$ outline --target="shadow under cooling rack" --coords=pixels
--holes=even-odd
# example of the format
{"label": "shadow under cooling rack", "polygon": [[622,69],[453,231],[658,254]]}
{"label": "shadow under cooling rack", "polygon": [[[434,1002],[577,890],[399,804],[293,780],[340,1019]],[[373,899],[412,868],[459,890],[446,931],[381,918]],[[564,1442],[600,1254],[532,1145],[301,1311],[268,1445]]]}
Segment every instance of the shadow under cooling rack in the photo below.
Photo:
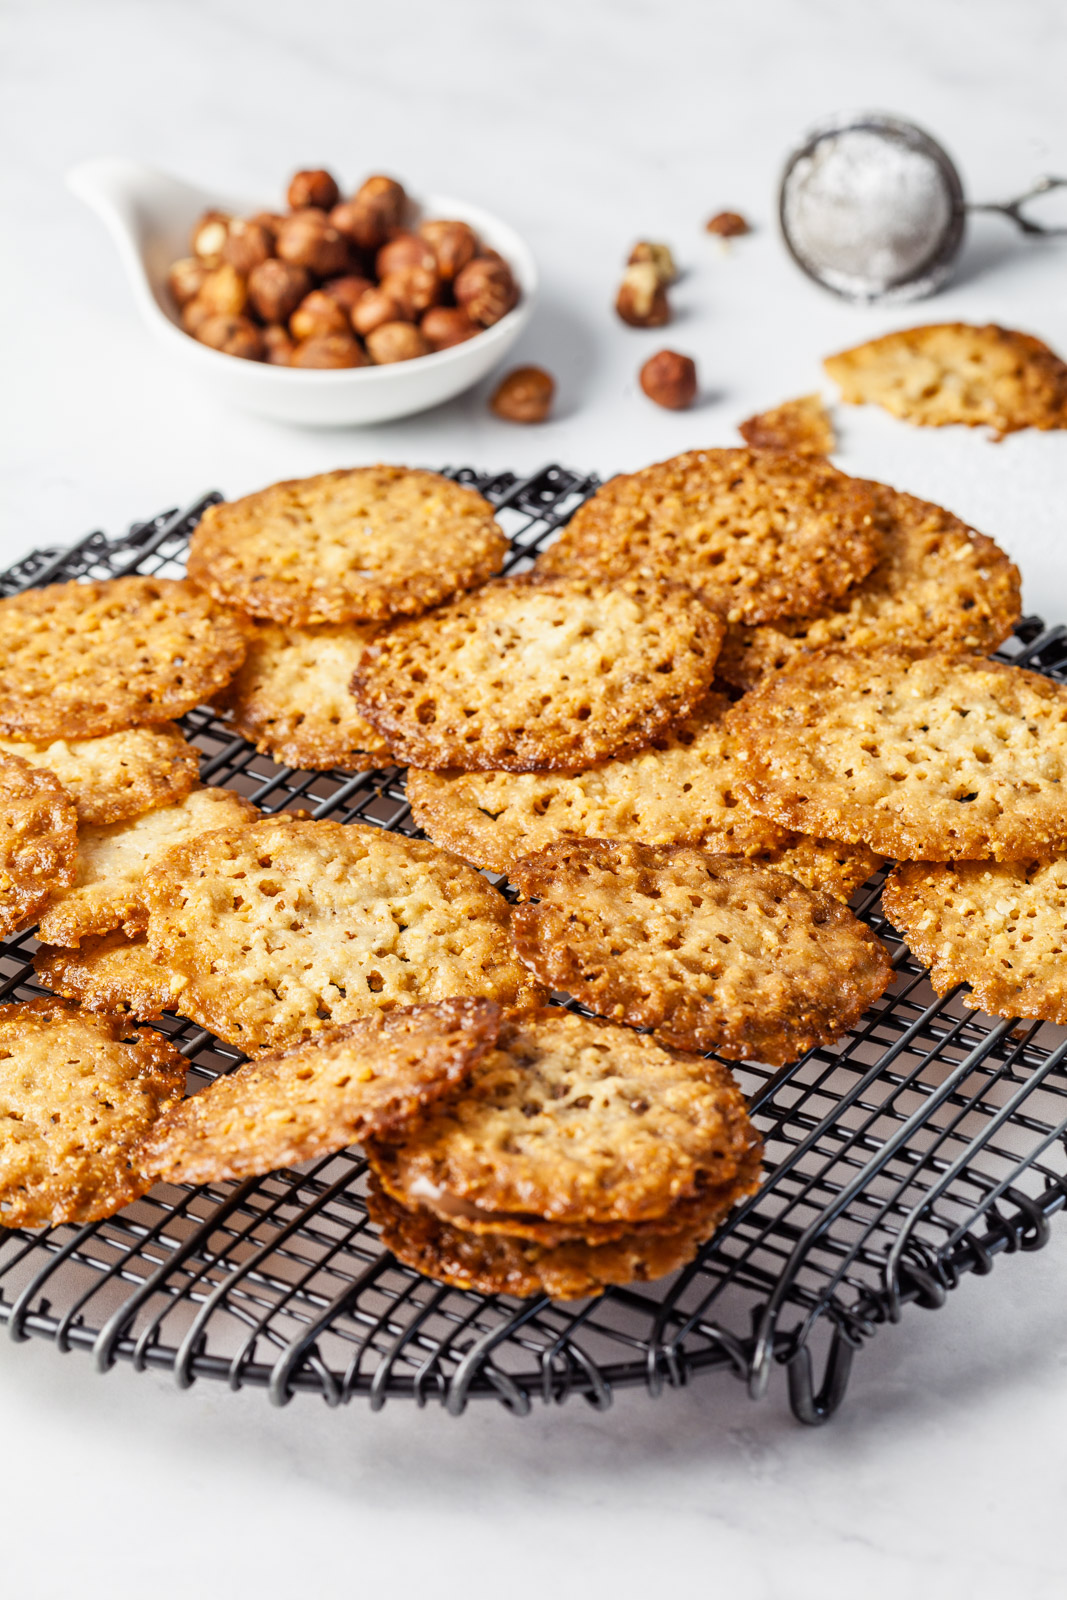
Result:
{"label": "shadow under cooling rack", "polygon": [[[493,1397],[517,1414],[576,1394],[603,1408],[617,1386],[643,1384],[651,1394],[716,1370],[732,1373],[759,1397],[776,1365],[786,1366],[792,1410],[805,1423],[825,1421],[843,1398],[853,1355],[876,1330],[913,1302],[935,1308],[965,1273],[987,1274],[1000,1254],[1040,1248],[1067,1196],[1067,1034],[1046,1025],[990,1018],[969,1007],[965,990],[936,999],[923,972],[880,915],[879,879],[852,903],[893,952],[896,981],[845,1041],[780,1070],[735,1065],[767,1147],[764,1182],[686,1270],[658,1283],[614,1290],[577,1306],[489,1297],[439,1286],[395,1262],[369,1224],[363,1199],[365,1164],[356,1151],[245,1183],[195,1189],[161,1186],[107,1222],[38,1232],[0,1230],[0,1317],[15,1340],[35,1336],[89,1352],[101,1371],[117,1361],[172,1371],[182,1387],[202,1378],[264,1388],[277,1404],[307,1390],[335,1405],[359,1395],[378,1408],[388,1397],[439,1402],[458,1415],[474,1397]],[[208,709],[184,718],[186,733],[202,749],[202,778],[244,793],[266,812],[300,806],[315,815],[414,834],[400,770],[314,773],[279,767],[256,752]],[[181,576],[189,534],[213,494],[186,510],[164,513],[114,541],[94,533],[69,550],[37,551],[0,578],[0,594],[52,581],[139,572]],[[596,478],[551,466],[529,478],[451,471],[491,499],[513,544],[507,570],[521,570],[597,485]],[[1067,682],[1067,632],[1027,619],[1001,654]],[[192,1089],[234,1066],[241,1057],[192,1024],[168,1017],[160,1025],[189,1059]],[[0,946],[3,999],[41,993],[32,970],[33,937],[24,933]]]}

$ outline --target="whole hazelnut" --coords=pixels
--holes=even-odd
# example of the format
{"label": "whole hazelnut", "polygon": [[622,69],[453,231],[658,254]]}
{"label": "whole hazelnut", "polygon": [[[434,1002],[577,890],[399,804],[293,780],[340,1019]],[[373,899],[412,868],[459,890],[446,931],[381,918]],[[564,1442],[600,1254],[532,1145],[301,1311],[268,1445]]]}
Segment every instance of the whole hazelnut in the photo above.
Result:
{"label": "whole hazelnut", "polygon": [[359,250],[369,255],[383,244],[387,236],[387,227],[380,212],[373,207],[354,200],[343,201],[329,212],[330,223]]}
{"label": "whole hazelnut", "polygon": [[706,231],[717,236],[726,238],[740,236],[746,234],[750,231],[750,226],[742,215],[731,211],[723,211],[710,218],[706,225]]}
{"label": "whole hazelnut", "polygon": [[199,341],[223,353],[247,359],[262,360],[263,350],[261,332],[249,318],[243,316],[222,314],[209,317],[198,328],[196,336]]}
{"label": "whole hazelnut", "polygon": [[290,182],[287,193],[287,202],[293,211],[312,207],[328,212],[339,200],[339,189],[331,174],[321,169],[298,171]]}
{"label": "whole hazelnut", "polygon": [[454,292],[457,303],[464,308],[472,320],[484,326],[489,326],[497,322],[518,302],[518,292],[508,264],[498,257],[483,256],[474,259],[458,273],[454,281]]}
{"label": "whole hazelnut", "polygon": [[620,318],[629,325],[639,327],[653,327],[665,325],[670,319],[670,309],[666,294],[655,267],[651,262],[643,262],[626,268],[616,299],[615,308]]}
{"label": "whole hazelnut", "polygon": [[381,218],[385,237],[401,227],[407,206],[407,197],[402,185],[395,180],[383,175],[372,175],[365,180],[353,197],[354,201],[364,206],[372,208]]}
{"label": "whole hazelnut", "polygon": [[195,336],[203,323],[210,318],[218,314],[215,309],[197,294],[181,309],[180,319],[181,325],[185,332]]}
{"label": "whole hazelnut", "polygon": [[294,367],[327,369],[360,367],[367,364],[366,357],[358,341],[349,333],[330,333],[313,337],[296,345],[291,355],[289,364]]}
{"label": "whole hazelnut", "polygon": [[278,227],[284,219],[283,214],[263,211],[246,220],[263,228],[271,235],[272,241],[276,235]]}
{"label": "whole hazelnut", "polygon": [[289,328],[293,338],[299,342],[330,333],[351,334],[349,319],[343,307],[335,300],[320,290],[313,290],[299,305],[289,320]]}
{"label": "whole hazelnut", "polygon": [[664,349],[651,356],[640,369],[639,381],[646,396],[662,407],[675,410],[685,409],[691,405],[697,394],[697,376],[695,364],[692,359],[673,351]]}
{"label": "whole hazelnut", "polygon": [[289,264],[303,266],[319,277],[332,277],[344,272],[349,262],[349,244],[331,223],[323,210],[307,209],[295,213],[280,223],[276,238],[276,251],[279,258]]}
{"label": "whole hazelnut", "polygon": [[172,264],[167,275],[167,284],[170,294],[180,309],[196,296],[209,270],[197,257],[180,258]]}
{"label": "whole hazelnut", "polygon": [[370,278],[355,274],[329,279],[321,285],[321,292],[336,301],[349,316],[363,296],[375,286]]}
{"label": "whole hazelnut", "polygon": [[248,278],[248,293],[253,309],[266,323],[285,323],[309,292],[313,282],[307,268],[271,258],[254,268]]}
{"label": "whole hazelnut", "polygon": [[351,320],[356,332],[365,337],[382,325],[411,319],[404,306],[380,286],[369,289],[351,313]]}
{"label": "whole hazelnut", "polygon": [[435,252],[424,239],[413,233],[399,233],[377,252],[375,267],[380,280],[393,272],[412,267],[419,267],[436,274],[437,268]]}
{"label": "whole hazelnut", "polygon": [[231,219],[228,214],[215,210],[211,210],[204,213],[194,226],[190,240],[191,253],[209,266],[216,266],[221,258]]}
{"label": "whole hazelnut", "polygon": [[627,261],[630,266],[648,263],[654,267],[658,280],[662,286],[667,287],[677,280],[677,269],[670,248],[665,244],[646,240],[638,242],[633,248]]}
{"label": "whole hazelnut", "polygon": [[273,235],[263,226],[235,218],[230,225],[222,252],[222,260],[234,267],[237,272],[246,277],[254,268],[272,255],[274,243]]}
{"label": "whole hazelnut", "polygon": [[441,284],[435,270],[417,266],[411,266],[392,271],[382,278],[379,288],[403,307],[405,317],[412,321],[441,299]]}
{"label": "whole hazelnut", "polygon": [[494,414],[505,420],[526,424],[543,422],[549,414],[555,391],[555,381],[547,371],[535,366],[526,366],[515,369],[505,376],[492,395],[489,405]]}
{"label": "whole hazelnut", "polygon": [[265,360],[270,364],[281,365],[290,365],[295,343],[285,328],[279,325],[271,325],[262,330],[262,340]]}
{"label": "whole hazelnut", "polygon": [[478,240],[473,230],[464,222],[452,220],[433,220],[422,223],[418,232],[431,248],[435,256],[438,275],[446,281],[451,281],[476,255],[478,248]]}
{"label": "whole hazelnut", "polygon": [[396,321],[384,324],[372,331],[366,338],[367,352],[375,364],[390,364],[416,358],[430,353],[430,347],[419,330],[409,322]]}
{"label": "whole hazelnut", "polygon": [[224,263],[206,274],[196,298],[209,307],[216,315],[238,316],[243,313],[247,304],[247,288],[245,280],[230,264]]}
{"label": "whole hazelnut", "polygon": [[419,328],[428,345],[435,351],[446,349],[470,339],[482,331],[481,326],[473,322],[462,308],[438,306],[428,309],[420,320]]}

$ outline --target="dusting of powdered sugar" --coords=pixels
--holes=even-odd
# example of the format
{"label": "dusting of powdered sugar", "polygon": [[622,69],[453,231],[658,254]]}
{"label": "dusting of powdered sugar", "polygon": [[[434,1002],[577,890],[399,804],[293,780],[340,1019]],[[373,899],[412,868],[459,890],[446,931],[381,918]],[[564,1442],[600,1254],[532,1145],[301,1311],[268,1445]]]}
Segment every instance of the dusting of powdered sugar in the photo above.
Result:
{"label": "dusting of powdered sugar", "polygon": [[896,136],[890,129],[853,125],[825,135],[793,162],[785,177],[782,194],[782,224],[792,250],[806,270],[830,288],[851,298],[874,299],[907,288],[909,295],[930,291],[924,277],[953,232],[957,208],[950,180],[936,153]]}

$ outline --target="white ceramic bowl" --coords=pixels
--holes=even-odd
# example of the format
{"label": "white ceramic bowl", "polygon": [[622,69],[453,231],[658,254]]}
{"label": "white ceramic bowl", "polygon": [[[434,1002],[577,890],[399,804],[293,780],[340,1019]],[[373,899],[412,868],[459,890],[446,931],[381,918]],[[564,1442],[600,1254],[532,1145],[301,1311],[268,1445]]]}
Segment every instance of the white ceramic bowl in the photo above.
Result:
{"label": "white ceramic bowl", "polygon": [[290,369],[228,356],[199,343],[180,328],[165,285],[167,269],[176,258],[187,255],[190,229],[201,212],[213,208],[245,216],[270,207],[261,199],[239,199],[204,190],[139,164],[115,160],[98,160],[78,165],[67,174],[68,187],[103,220],[118,248],[141,316],[165,346],[218,395],[240,407],[285,422],[314,426],[375,423],[425,410],[471,387],[500,362],[525,328],[533,311],[538,276],[532,255],[521,237],[495,216],[463,202],[435,194],[414,200],[415,217],[455,218],[466,222],[510,263],[522,295],[517,306],[496,324],[461,345],[409,361],[378,367],[332,370]]}

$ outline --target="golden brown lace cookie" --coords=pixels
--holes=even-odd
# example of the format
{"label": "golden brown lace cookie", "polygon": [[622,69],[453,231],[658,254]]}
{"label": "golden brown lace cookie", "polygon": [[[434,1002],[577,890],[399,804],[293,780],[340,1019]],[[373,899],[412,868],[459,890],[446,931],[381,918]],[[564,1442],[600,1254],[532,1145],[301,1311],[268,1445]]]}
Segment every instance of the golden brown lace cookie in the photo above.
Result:
{"label": "golden brown lace cookie", "polygon": [[829,376],[840,385],[843,401],[854,404],[877,403],[897,417],[919,425],[988,425],[1002,435],[1027,427],[1047,429],[1067,427],[1067,365],[1036,337],[994,325],[978,326],[952,322],[902,330],[831,356],[823,364]]}
{"label": "golden brown lace cookie", "polygon": [[246,497],[209,508],[192,538],[188,575],[223,602],[253,616],[302,625],[350,621],[381,621],[393,616],[416,614],[499,572],[509,545],[484,497],[435,473],[381,465],[340,471],[279,483]]}
{"label": "golden brown lace cookie", "polygon": [[594,1244],[577,1237],[552,1246],[511,1234],[464,1231],[422,1208],[410,1209],[391,1197],[372,1174],[367,1201],[370,1218],[380,1227],[383,1242],[401,1262],[442,1283],[487,1294],[507,1294],[522,1298],[541,1293],[562,1301],[597,1296],[608,1286],[654,1281],[692,1261],[741,1197],[754,1192],[758,1184],[759,1152],[748,1151],[734,1180],[705,1192],[699,1216],[688,1213],[676,1228],[628,1233]]}
{"label": "golden brown lace cookie", "polygon": [[980,654],[994,650],[1008,637],[1021,612],[1020,572],[994,541],[973,530],[944,508],[872,483],[885,540],[883,559],[846,599],[841,609],[818,617],[750,628],[729,627],[716,670],[729,683],[748,689],[766,673],[780,670],[803,652],[834,646],[863,652],[889,645]]}
{"label": "golden brown lace cookie", "polygon": [[753,804],[783,826],[867,844],[884,855],[917,860],[1008,859],[1067,851],[1067,690],[1032,672],[977,657],[933,653],[915,657],[905,650],[885,649],[865,654],[834,650],[815,653],[760,683],[727,716],[747,769],[740,786]]}
{"label": "golden brown lace cookie", "polygon": [[388,1170],[390,1191],[404,1204],[446,1207],[451,1225],[473,1232],[480,1214],[494,1231],[526,1233],[531,1221],[595,1232],[602,1225],[664,1219],[676,1205],[734,1180],[757,1140],[740,1090],[723,1064],[666,1050],[650,1037],[548,1006],[511,1019],[502,1030],[496,1046],[478,1061],[462,1094],[440,1104],[390,1142],[371,1141],[366,1149],[376,1171]]}
{"label": "golden brown lace cookie", "polygon": [[539,897],[539,905],[517,905],[512,916],[517,951],[545,985],[571,994],[601,1014],[635,1027],[650,1027],[669,1045],[780,1065],[842,1037],[887,986],[893,973],[883,945],[845,906],[779,872],[755,864],[686,847],[650,847],[633,841],[560,841],[517,865],[512,876],[525,896]]}
{"label": "golden brown lace cookie", "polygon": [[246,643],[244,624],[189,582],[129,575],[99,582],[69,582],[25,591],[0,601],[0,734],[36,742],[96,738],[137,724],[167,722],[207,700],[227,682],[244,658]]}
{"label": "golden brown lace cookie", "polygon": [[0,762],[0,935],[5,935],[33,920],[55,890],[61,890],[74,881],[78,846],[76,813],[73,803],[55,775],[8,754]]}
{"label": "golden brown lace cookie", "polygon": [[387,763],[390,755],[382,738],[359,713],[348,686],[368,643],[379,631],[378,625],[347,623],[301,628],[260,621],[255,627],[244,664],[216,704],[230,716],[238,733],[280,764],[304,769],[363,768]]}
{"label": "golden brown lace cookie", "polygon": [[151,957],[144,933],[131,938],[119,929],[106,934],[87,936],[77,948],[42,945],[34,956],[34,969],[39,981],[56,994],[75,1001],[90,1011],[129,1012],[139,1020],[153,1021],[175,1007],[176,991],[181,979]]}
{"label": "golden brown lace cookie", "polygon": [[810,615],[834,602],[872,569],[882,550],[871,491],[864,482],[847,477],[824,460],[773,451],[717,449],[689,453],[610,481],[578,510],[559,540],[539,557],[535,570],[550,575],[584,572],[612,578],[625,576],[660,577],[688,584],[729,622],[766,623],[785,616]]}
{"label": "golden brown lace cookie", "polygon": [[638,749],[692,712],[710,688],[723,627],[687,588],[652,580],[609,582],[584,578],[537,581],[522,577],[497,580],[425,617],[395,625],[370,645],[352,683],[359,707],[401,761],[429,769],[536,771],[581,769],[614,754]]}
{"label": "golden brown lace cookie", "polygon": [[790,400],[765,412],[753,416],[740,424],[738,430],[749,446],[755,449],[786,451],[798,455],[829,455],[836,447],[837,442],[831,420],[820,396],[816,393]]}
{"label": "golden brown lace cookie", "polygon": [[179,804],[156,809],[124,822],[83,828],[79,835],[76,873],[70,887],[55,891],[41,913],[38,935],[43,943],[74,947],[89,935],[99,935],[121,928],[129,937],[145,930],[148,918],[141,887],[146,871],[173,845],[216,829],[259,816],[258,811],[248,800],[222,787],[196,787]]}
{"label": "golden brown lace cookie", "polygon": [[312,1037],[329,1025],[351,1022],[385,1009],[459,996],[485,997],[510,1006],[540,992],[513,953],[508,903],[478,872],[432,845],[365,825],[277,817],[235,826],[176,848],[144,884],[150,912],[149,943],[154,955],[185,978],[177,1004],[180,1013],[251,1054],[280,1049]]}
{"label": "golden brown lace cookie", "polygon": [[140,1157],[145,1169],[164,1181],[203,1184],[258,1175],[330,1154],[370,1136],[388,1136],[400,1129],[424,1107],[457,1089],[499,1034],[501,1009],[490,1001],[467,998],[380,1012],[275,1054],[249,1062],[170,1110],[155,1128]]}
{"label": "golden brown lace cookie", "polygon": [[137,1166],[138,1146],[165,1106],[182,1097],[187,1065],[182,1055],[159,1033],[131,1026],[126,1017],[81,1011],[64,1000],[44,998],[0,1007],[0,1226],[34,1228],[66,1222],[82,1223],[109,1216],[150,1187]]}
{"label": "golden brown lace cookie", "polygon": [[131,728],[97,738],[37,743],[0,739],[0,760],[8,753],[54,772],[75,805],[80,824],[102,824],[126,820],[153,808],[179,803],[197,782],[199,753],[174,723],[164,723],[153,726]]}
{"label": "golden brown lace cookie", "polygon": [[737,767],[722,723],[730,704],[723,695],[712,693],[694,715],[635,755],[608,760],[581,773],[433,773],[411,768],[407,775],[407,794],[415,819],[434,841],[481,868],[507,874],[515,861],[562,837],[637,838],[648,844],[695,843],[718,853],[750,856],[790,872],[803,882],[847,900],[881,863],[879,858],[862,846],[841,846],[786,831],[755,812],[735,790]]}
{"label": "golden brown lace cookie", "polygon": [[902,932],[910,949],[930,970],[930,981],[939,995],[964,982],[970,986],[976,1005],[993,1014],[1039,1018],[1067,1025],[1067,857],[1048,860],[917,862],[898,865],[882,890],[885,915]]}

